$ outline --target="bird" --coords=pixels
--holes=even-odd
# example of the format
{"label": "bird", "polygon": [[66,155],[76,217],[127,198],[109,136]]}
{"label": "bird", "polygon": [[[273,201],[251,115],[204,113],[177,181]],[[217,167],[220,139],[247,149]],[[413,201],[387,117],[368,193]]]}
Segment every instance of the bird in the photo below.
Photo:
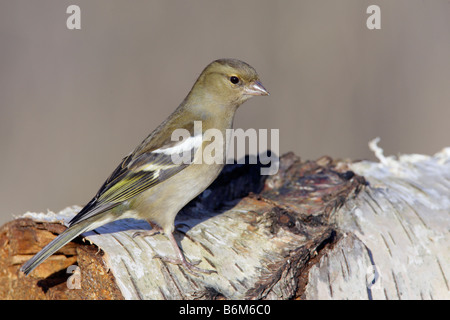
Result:
{"label": "bird", "polygon": [[[135,232],[132,237],[150,236],[160,233],[166,235],[176,254],[175,258],[159,257],[167,262],[182,266],[194,274],[198,272],[209,274],[216,271],[199,268],[196,263],[188,261],[175,240],[173,233],[175,229],[175,217],[182,208],[207,188],[217,177],[224,166],[226,154],[223,149],[223,161],[208,162],[201,161],[202,153],[212,140],[204,136],[208,129],[214,129],[226,136],[226,130],[232,128],[235,114],[239,106],[253,96],[265,96],[270,94],[262,84],[255,69],[247,63],[237,59],[226,58],[213,61],[204,68],[186,97],[170,116],[157,127],[130,153],[126,155],[100,188],[96,194],[68,223],[68,228],[59,235],[22,266],[20,270],[27,275],[50,256],[76,237],[85,232],[90,231],[110,222],[127,218],[142,219],[149,222],[151,229]],[[190,134],[184,139],[174,139],[172,135],[178,129]],[[187,155],[183,161],[174,161],[179,154]],[[195,124],[201,122],[201,132],[195,132]]]}

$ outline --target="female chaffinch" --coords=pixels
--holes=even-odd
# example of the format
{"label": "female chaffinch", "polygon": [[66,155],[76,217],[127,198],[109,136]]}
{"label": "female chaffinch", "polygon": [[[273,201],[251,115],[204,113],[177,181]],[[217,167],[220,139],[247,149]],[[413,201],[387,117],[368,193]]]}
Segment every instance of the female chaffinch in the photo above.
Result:
{"label": "female chaffinch", "polygon": [[[137,232],[134,236],[147,236],[162,232],[168,237],[177,254],[175,259],[163,258],[169,262],[182,265],[192,272],[196,271],[210,273],[214,271],[199,268],[194,264],[186,260],[173,235],[175,218],[178,212],[190,201],[206,189],[217,178],[225,163],[225,143],[222,150],[223,161],[208,162],[202,161],[203,151],[212,141],[203,134],[209,129],[217,129],[226,137],[226,130],[232,128],[234,115],[238,107],[252,96],[269,95],[268,91],[263,87],[254,68],[244,62],[234,59],[219,59],[208,65],[200,75],[187,96],[175,111],[144,140],[133,152],[126,156],[101,187],[95,196],[68,224],[68,228],[22,266],[21,270],[27,275],[47,258],[81,233],[92,230],[112,221],[127,218],[146,219],[153,228],[149,231]],[[172,133],[178,129],[184,130],[190,134],[186,139],[173,139]],[[174,156],[188,155],[189,161],[174,161]],[[201,121],[201,135],[195,128],[195,121]]]}

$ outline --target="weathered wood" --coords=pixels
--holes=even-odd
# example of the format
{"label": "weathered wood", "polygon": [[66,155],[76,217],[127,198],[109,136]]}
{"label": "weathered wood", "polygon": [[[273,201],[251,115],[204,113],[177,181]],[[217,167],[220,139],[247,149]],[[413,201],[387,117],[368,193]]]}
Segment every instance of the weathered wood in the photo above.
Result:
{"label": "weathered wood", "polygon": [[[106,225],[84,235],[85,243],[78,239],[39,267],[27,278],[18,271],[20,265],[65,228],[60,223],[69,219],[81,208],[73,207],[56,214],[28,214],[7,224],[0,229],[0,298],[61,299],[120,299],[294,299],[449,299],[450,187],[450,148],[431,157],[415,155],[385,158],[375,142],[371,146],[381,162],[337,162],[327,157],[314,161],[301,162],[293,153],[280,158],[280,170],[276,176],[264,177],[259,175],[260,165],[229,165],[213,185],[185,208],[177,217],[178,229],[175,235],[189,260],[200,261],[199,267],[218,271],[210,275],[195,275],[178,266],[166,263],[154,256],[173,256],[174,252],[164,234],[143,238],[131,238],[134,231],[149,228],[147,222],[128,219]],[[68,280],[80,279],[81,289],[68,289],[66,268],[76,262],[81,273]]]}
{"label": "weathered wood", "polygon": [[[167,263],[153,256],[170,256],[175,253],[164,235],[142,238],[132,238],[132,234],[137,230],[150,228],[146,222],[128,219],[109,224],[85,234],[85,238],[101,249],[102,258],[123,297],[127,299],[205,299],[223,297],[229,299],[287,299],[295,297],[298,290],[300,274],[312,256],[333,237],[334,232],[329,220],[331,214],[362,186],[363,178],[335,171],[331,159],[323,158],[316,162],[302,162],[292,153],[281,158],[281,167],[278,174],[267,179],[259,174],[260,165],[230,165],[210,188],[186,207],[177,217],[177,223],[183,224],[175,234],[189,260],[201,260],[200,267],[217,271],[210,275],[195,275],[178,266]],[[38,244],[25,251],[13,250],[18,246],[28,248],[31,241],[24,231],[16,226],[27,222],[18,218],[7,229],[12,231],[6,236],[6,240],[20,243],[11,247],[7,257],[12,274],[20,281],[31,281],[18,272],[19,264],[29,258],[51,239],[39,241],[37,237],[32,237]],[[53,272],[61,274],[73,262],[74,254],[62,251],[31,274],[35,277],[44,277]],[[49,222],[68,220],[80,208],[68,208],[65,212],[41,216],[34,214],[24,215],[37,220],[46,219],[45,229],[51,229]],[[103,278],[95,275],[87,277],[81,265],[81,284],[92,277]],[[14,297],[14,291],[9,291],[9,297]],[[83,248],[94,246],[77,244]],[[53,262],[61,260],[59,264]]]}
{"label": "weathered wood", "polygon": [[[58,222],[51,220],[40,222],[27,218],[13,220],[0,228],[0,299],[122,299],[122,295],[115,283],[114,278],[107,270],[102,261],[102,255],[94,245],[83,245],[82,241],[71,242],[34,271],[30,277],[25,277],[18,271],[19,267],[48,242],[66,228]],[[79,280],[80,289],[69,290],[72,274],[66,272],[67,268],[77,263],[81,274]],[[62,217],[71,212],[74,208],[69,208],[61,212]]]}
{"label": "weathered wood", "polygon": [[375,141],[371,142],[371,148],[379,159],[379,163],[365,161],[349,164],[349,169],[364,176],[369,184],[355,199],[350,199],[334,216],[335,224],[342,235],[340,241],[323,255],[319,262],[310,269],[307,288],[302,298],[309,299],[450,299],[450,148],[445,149],[433,156],[413,155],[403,155],[397,159],[393,157],[385,157]]}

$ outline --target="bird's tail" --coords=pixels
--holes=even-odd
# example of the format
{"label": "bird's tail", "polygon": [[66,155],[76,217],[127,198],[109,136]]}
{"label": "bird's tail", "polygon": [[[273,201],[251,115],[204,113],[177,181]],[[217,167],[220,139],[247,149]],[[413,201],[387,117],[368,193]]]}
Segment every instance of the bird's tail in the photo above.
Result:
{"label": "bird's tail", "polygon": [[84,232],[88,230],[89,226],[87,223],[80,223],[75,225],[74,225],[67,229],[48,244],[39,252],[22,266],[20,270],[27,275],[50,256],[61,248],[77,236]]}

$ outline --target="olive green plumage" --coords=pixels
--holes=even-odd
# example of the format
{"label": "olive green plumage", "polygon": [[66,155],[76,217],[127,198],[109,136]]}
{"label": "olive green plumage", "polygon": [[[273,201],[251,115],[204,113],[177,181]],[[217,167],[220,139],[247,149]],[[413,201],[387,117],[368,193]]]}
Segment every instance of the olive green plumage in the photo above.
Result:
{"label": "olive green plumage", "polygon": [[[247,63],[234,59],[220,59],[209,64],[200,75],[187,96],[175,111],[144,140],[133,152],[126,156],[105,182],[94,197],[69,223],[69,228],[55,239],[25,264],[21,269],[24,273],[28,274],[48,257],[81,233],[97,228],[104,224],[119,219],[128,218],[145,219],[152,225],[152,230],[137,233],[137,235],[151,235],[157,232],[166,233],[177,254],[177,259],[165,259],[170,262],[182,264],[191,271],[210,272],[196,267],[185,259],[173,236],[175,216],[183,207],[211,184],[220,172],[226,162],[210,164],[196,164],[195,159],[201,156],[203,148],[211,142],[201,136],[187,141],[172,141],[172,132],[177,129],[186,129],[192,136],[194,132],[194,121],[201,121],[202,133],[211,128],[220,130],[225,138],[225,130],[232,128],[234,115],[238,107],[253,95],[269,95],[260,82],[256,71]],[[171,155],[187,148],[192,148],[192,163],[173,163]]]}

